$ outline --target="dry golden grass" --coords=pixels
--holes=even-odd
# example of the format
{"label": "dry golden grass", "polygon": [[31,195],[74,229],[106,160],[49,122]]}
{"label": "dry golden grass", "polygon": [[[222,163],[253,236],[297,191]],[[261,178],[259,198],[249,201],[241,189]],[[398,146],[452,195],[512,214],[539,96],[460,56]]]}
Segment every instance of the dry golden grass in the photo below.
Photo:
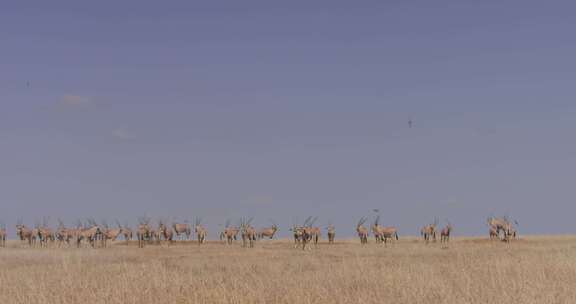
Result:
{"label": "dry golden grass", "polygon": [[190,244],[167,246],[149,246],[144,249],[118,244],[108,249],[33,249],[21,247],[18,242],[11,241],[8,248],[0,248],[0,303],[141,303],[430,303],[576,303],[576,237],[530,237],[510,244],[471,238],[454,239],[447,249],[437,244],[426,245],[413,239],[404,239],[388,248],[371,243],[363,247],[355,240],[341,241],[332,246],[324,244],[317,249],[306,251],[294,249],[289,240],[259,241],[254,249],[241,248],[239,244],[226,246],[216,242],[200,247]]}

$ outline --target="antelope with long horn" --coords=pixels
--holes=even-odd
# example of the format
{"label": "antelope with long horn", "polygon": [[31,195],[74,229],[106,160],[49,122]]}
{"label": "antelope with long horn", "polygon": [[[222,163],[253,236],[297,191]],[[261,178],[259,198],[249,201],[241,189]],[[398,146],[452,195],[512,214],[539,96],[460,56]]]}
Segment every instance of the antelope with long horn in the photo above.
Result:
{"label": "antelope with long horn", "polygon": [[303,250],[307,242],[313,242],[314,246],[316,247],[318,246],[318,242],[321,236],[321,231],[319,227],[315,227],[313,226],[316,221],[317,221],[318,217],[311,218],[309,217],[310,221],[309,219],[303,226]]}
{"label": "antelope with long horn", "polygon": [[327,228],[327,232],[328,240],[329,244],[333,244],[335,239],[336,232],[335,231],[335,227],[331,224],[329,224]]}
{"label": "antelope with long horn", "polygon": [[17,236],[19,237],[21,241],[27,241],[30,247],[34,244],[32,242],[33,234],[33,230],[29,228],[22,224],[22,220],[18,220],[16,227]]}
{"label": "antelope with long horn", "polygon": [[191,233],[191,228],[189,224],[185,221],[185,223],[174,223],[173,225],[173,229],[176,235],[181,241],[184,236],[186,240],[190,239]]}
{"label": "antelope with long horn", "polygon": [[368,236],[369,232],[367,228],[364,225],[367,219],[366,217],[362,217],[358,222],[356,226],[356,231],[361,242],[361,244],[367,244],[368,242]]}
{"label": "antelope with long horn", "polygon": [[441,230],[440,235],[441,239],[441,243],[448,242],[449,242],[451,232],[453,228],[450,222],[448,222],[446,226]]}
{"label": "antelope with long horn", "polygon": [[91,247],[95,248],[97,244],[97,240],[103,242],[103,236],[102,231],[99,225],[92,219],[88,219],[88,223],[87,228],[82,229],[79,233],[77,240],[77,247],[80,247],[82,240],[86,240]]}
{"label": "antelope with long horn", "polygon": [[399,239],[398,235],[397,230],[396,228],[392,226],[386,227],[382,226],[378,223],[379,217],[379,215],[372,228],[373,232],[376,236],[377,233],[379,240],[386,245],[389,239],[391,241],[395,239],[397,240]]}
{"label": "antelope with long horn", "polygon": [[256,232],[255,228],[251,225],[253,218],[247,219],[249,220],[242,219],[240,229],[241,227],[241,234],[242,240],[243,242],[242,247],[248,247],[253,248],[254,246],[254,242],[256,239]]}
{"label": "antelope with long horn", "polygon": [[48,246],[48,242],[53,242],[55,239],[55,234],[53,230],[48,225],[48,219],[44,218],[42,222],[42,226],[38,226],[38,238],[40,242],[40,246],[42,247],[46,247]]}
{"label": "antelope with long horn", "polygon": [[197,237],[198,245],[199,245],[203,244],[206,240],[207,232],[206,228],[201,224],[201,218],[196,218],[195,223],[195,232]]}
{"label": "antelope with long horn", "polygon": [[138,227],[136,231],[136,235],[138,240],[138,244],[139,248],[143,248],[145,244],[145,243],[149,241],[151,237],[151,228],[149,224],[150,219],[149,219],[145,217],[141,217],[140,219],[139,217],[139,223]]}
{"label": "antelope with long horn", "polygon": [[67,228],[66,227],[61,219],[58,219],[59,224],[55,234],[55,237],[58,242],[58,246],[61,247],[65,242],[68,246],[70,245],[70,241],[73,237],[74,236],[71,230]]}
{"label": "antelope with long horn", "polygon": [[300,247],[299,246],[301,242],[302,244],[303,234],[303,228],[297,225],[293,225],[290,231],[292,231],[294,240],[294,248]]}
{"label": "antelope with long horn", "polygon": [[497,238],[501,238],[501,240],[506,241],[510,240],[509,239],[509,232],[512,226],[507,217],[500,218],[494,217],[490,217],[487,219],[487,223],[490,227],[491,239],[493,239],[492,233],[494,229],[496,233]]}
{"label": "antelope with long horn", "polygon": [[119,222],[117,221],[116,220],[117,228],[109,228],[108,224],[105,222],[103,223],[104,229],[103,236],[105,241],[104,242],[104,247],[106,247],[106,244],[109,239],[112,242],[116,241],[119,236],[123,234],[123,229]]}
{"label": "antelope with long horn", "polygon": [[421,234],[423,237],[426,243],[428,243],[431,239],[435,242],[436,242],[437,228],[438,220],[436,219],[435,218],[434,223],[424,226],[421,230]]}
{"label": "antelope with long horn", "polygon": [[133,232],[131,228],[127,224],[123,225],[119,225],[121,224],[119,223],[116,224],[122,229],[122,234],[126,242],[126,245],[128,245],[130,240],[132,240],[133,236]]}
{"label": "antelope with long horn", "polygon": [[225,224],[224,230],[221,233],[220,238],[221,240],[225,240],[228,245],[232,244],[234,240],[237,240],[237,236],[240,230],[240,228],[235,226],[231,226],[230,224],[230,220],[227,220]]}
{"label": "antelope with long horn", "polygon": [[166,225],[165,225],[163,221],[159,221],[159,226],[158,230],[160,234],[168,243],[168,244],[172,244],[173,240],[173,231],[171,227]]}
{"label": "antelope with long horn", "polygon": [[274,222],[271,223],[273,224],[269,227],[262,228],[258,233],[258,238],[260,239],[267,238],[272,239],[277,231],[278,231],[278,227],[276,223]]}
{"label": "antelope with long horn", "polygon": [[0,222],[0,247],[5,247],[6,238],[7,234],[6,227],[4,223]]}

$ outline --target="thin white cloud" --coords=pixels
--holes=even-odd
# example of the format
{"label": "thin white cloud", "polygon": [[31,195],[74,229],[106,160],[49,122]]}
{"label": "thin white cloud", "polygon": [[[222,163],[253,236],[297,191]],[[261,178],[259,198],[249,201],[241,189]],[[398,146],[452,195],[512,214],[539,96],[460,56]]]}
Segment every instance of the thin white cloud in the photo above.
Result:
{"label": "thin white cloud", "polygon": [[272,197],[268,195],[257,195],[250,197],[244,201],[247,205],[256,206],[267,206],[272,205],[274,201]]}
{"label": "thin white cloud", "polygon": [[112,131],[112,136],[116,138],[123,139],[128,139],[132,138],[132,136],[125,128],[119,127],[121,128],[117,128]]}
{"label": "thin white cloud", "polygon": [[66,94],[61,98],[60,103],[61,105],[70,107],[85,106],[91,104],[90,98],[78,95]]}

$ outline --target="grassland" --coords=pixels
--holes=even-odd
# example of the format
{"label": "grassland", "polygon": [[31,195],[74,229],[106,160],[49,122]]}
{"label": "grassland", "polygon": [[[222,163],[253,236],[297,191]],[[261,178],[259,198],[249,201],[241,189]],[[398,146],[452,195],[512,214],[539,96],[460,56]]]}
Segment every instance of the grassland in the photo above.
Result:
{"label": "grassland", "polygon": [[372,243],[362,247],[356,240],[340,241],[331,246],[323,244],[317,249],[306,251],[294,249],[290,240],[260,241],[253,250],[242,248],[237,244],[230,247],[214,241],[201,247],[191,244],[151,246],[139,250],[134,244],[127,246],[120,242],[107,249],[33,249],[22,246],[18,241],[10,241],[7,248],[0,248],[0,303],[107,303],[313,303],[572,303],[576,303],[576,237],[561,237],[528,237],[510,244],[472,238],[455,238],[446,249],[439,244],[426,245],[414,239],[403,239],[387,248]]}

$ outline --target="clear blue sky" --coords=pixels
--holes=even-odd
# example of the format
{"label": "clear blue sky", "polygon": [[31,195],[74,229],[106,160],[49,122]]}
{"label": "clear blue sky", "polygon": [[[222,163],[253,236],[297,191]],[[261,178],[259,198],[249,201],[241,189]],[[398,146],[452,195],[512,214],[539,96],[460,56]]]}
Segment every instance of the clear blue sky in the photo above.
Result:
{"label": "clear blue sky", "polygon": [[204,3],[193,1],[68,1],[20,1],[0,6],[0,218],[11,228],[19,216],[29,225],[44,215],[72,222],[77,218],[117,219],[134,222],[141,215],[183,218],[203,217],[213,232],[227,218],[254,215],[256,224],[265,225],[275,218],[285,234],[290,222],[318,214],[320,224],[334,223],[342,235],[351,235],[357,219],[379,207],[384,224],[399,226],[401,235],[416,234],[419,226],[436,218],[451,220],[459,234],[484,234],[486,216],[508,214],[519,220],[521,233],[571,233],[576,231],[576,188],[575,93],[576,73],[575,4],[571,1],[432,1],[223,1]]}

